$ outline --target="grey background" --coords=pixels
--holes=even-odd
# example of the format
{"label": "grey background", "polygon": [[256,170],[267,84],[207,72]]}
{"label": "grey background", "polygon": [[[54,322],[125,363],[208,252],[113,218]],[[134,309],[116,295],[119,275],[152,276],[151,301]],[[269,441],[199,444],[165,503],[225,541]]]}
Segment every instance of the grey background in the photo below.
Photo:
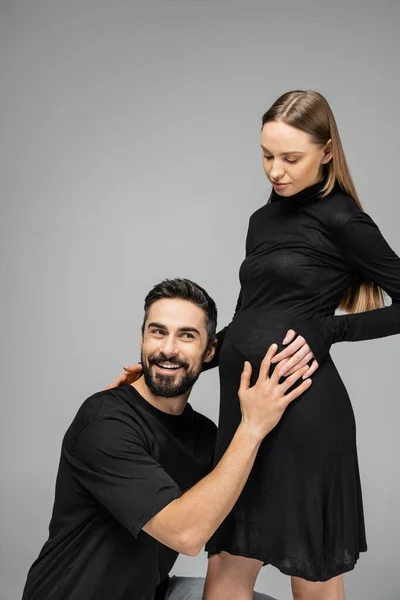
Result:
{"label": "grey background", "polygon": [[[394,249],[399,252],[398,117],[399,91],[399,4],[395,2],[357,3],[306,2],[116,1],[0,1],[1,144],[0,148],[1,232],[1,460],[0,599],[18,600],[28,569],[46,538],[62,436],[81,402],[120,373],[122,365],[137,360],[143,298],[152,285],[165,277],[186,276],[205,286],[218,303],[221,327],[230,320],[238,291],[238,269],[243,257],[246,228],[250,214],[265,202],[269,189],[261,165],[259,146],[260,116],[281,93],[296,88],[320,90],[328,99],[335,113],[350,167],[365,208],[374,218]],[[393,600],[400,598],[398,559],[400,484],[398,462],[398,337],[333,347],[332,354],[351,396],[356,414],[369,549],[353,572],[345,576],[348,599]],[[217,371],[203,375],[192,396],[194,406],[216,420],[218,408]],[[284,600],[291,598],[288,578],[269,566],[260,575],[258,588]],[[197,575],[205,573],[205,554],[195,559],[180,557],[174,573]]]}

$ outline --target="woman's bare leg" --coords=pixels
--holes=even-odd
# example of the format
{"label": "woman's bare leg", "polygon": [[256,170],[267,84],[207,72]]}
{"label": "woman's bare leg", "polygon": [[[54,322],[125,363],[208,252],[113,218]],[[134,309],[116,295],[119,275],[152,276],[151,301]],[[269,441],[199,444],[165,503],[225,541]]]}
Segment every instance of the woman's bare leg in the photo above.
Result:
{"label": "woman's bare leg", "polygon": [[221,552],[210,557],[208,561],[208,566],[203,595],[203,600],[252,600],[253,596],[253,591],[258,574],[263,564],[262,561],[254,559],[232,555],[226,552]]}
{"label": "woman's bare leg", "polygon": [[345,600],[345,596],[343,580],[343,576],[341,575],[324,582],[310,582],[297,577],[291,577],[291,581],[293,597],[294,600]]}
{"label": "woman's bare leg", "polygon": [[[226,552],[210,556],[208,561],[208,567],[202,600],[252,600],[256,580],[263,564],[262,561],[233,555]],[[341,575],[324,582],[312,582],[296,577],[291,577],[293,600],[345,600],[343,577]]]}

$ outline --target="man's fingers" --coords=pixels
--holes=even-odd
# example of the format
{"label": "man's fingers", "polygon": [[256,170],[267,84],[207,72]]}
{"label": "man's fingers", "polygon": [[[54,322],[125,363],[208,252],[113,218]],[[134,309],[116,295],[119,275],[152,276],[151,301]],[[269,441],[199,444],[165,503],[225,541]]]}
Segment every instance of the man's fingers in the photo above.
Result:
{"label": "man's fingers", "polygon": [[137,369],[140,364],[139,362],[139,364],[135,364],[129,365],[125,367],[124,365],[123,369],[127,372],[136,372]]}
{"label": "man's fingers", "polygon": [[260,368],[259,375],[258,379],[264,382],[268,377],[272,359],[278,347],[277,344],[272,344],[269,348],[264,358],[261,363]]}
{"label": "man's fingers", "polygon": [[250,362],[246,361],[245,361],[243,370],[241,376],[240,382],[239,393],[248,389],[249,389],[250,385],[250,377],[251,379],[252,368]]}
{"label": "man's fingers", "polygon": [[308,365],[306,366],[301,368],[297,370],[291,375],[285,379],[285,380],[281,385],[283,390],[285,390],[285,391],[291,387],[296,381],[302,377],[309,368]]}
{"label": "man's fingers", "polygon": [[283,400],[283,402],[286,409],[287,405],[291,402],[299,396],[310,387],[312,383],[312,379],[307,379],[304,381],[297,387],[288,394],[284,395]]}
{"label": "man's fingers", "polygon": [[276,365],[274,370],[270,378],[271,382],[275,384],[276,384],[280,381],[278,380],[282,377],[279,374],[280,369],[287,363],[289,359],[283,359],[283,360],[279,362],[280,363]]}

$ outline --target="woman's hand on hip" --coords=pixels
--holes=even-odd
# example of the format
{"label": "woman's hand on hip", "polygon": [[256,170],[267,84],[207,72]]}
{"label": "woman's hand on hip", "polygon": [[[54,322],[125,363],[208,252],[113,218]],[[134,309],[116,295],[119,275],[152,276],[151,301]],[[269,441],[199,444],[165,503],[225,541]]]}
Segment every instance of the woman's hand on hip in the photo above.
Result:
{"label": "woman's hand on hip", "polygon": [[285,358],[290,358],[280,369],[278,375],[287,377],[287,376],[292,374],[297,370],[308,364],[312,359],[312,362],[308,370],[303,374],[302,378],[304,379],[308,377],[316,371],[319,365],[310,347],[303,336],[297,334],[293,329],[289,329],[282,343],[286,345],[289,344],[286,348],[272,358],[271,363],[276,363]]}

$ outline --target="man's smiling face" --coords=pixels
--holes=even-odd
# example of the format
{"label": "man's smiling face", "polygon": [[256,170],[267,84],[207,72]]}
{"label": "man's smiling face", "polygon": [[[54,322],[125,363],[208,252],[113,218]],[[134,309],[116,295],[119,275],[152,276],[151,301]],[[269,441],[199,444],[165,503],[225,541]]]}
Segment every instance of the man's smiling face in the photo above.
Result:
{"label": "man's smiling face", "polygon": [[177,397],[189,391],[201,373],[203,362],[210,360],[215,350],[208,343],[206,320],[206,314],[200,307],[189,301],[177,298],[166,298],[154,302],[151,306],[144,327],[141,345],[141,356],[144,380],[146,384],[154,395],[165,397]]}

